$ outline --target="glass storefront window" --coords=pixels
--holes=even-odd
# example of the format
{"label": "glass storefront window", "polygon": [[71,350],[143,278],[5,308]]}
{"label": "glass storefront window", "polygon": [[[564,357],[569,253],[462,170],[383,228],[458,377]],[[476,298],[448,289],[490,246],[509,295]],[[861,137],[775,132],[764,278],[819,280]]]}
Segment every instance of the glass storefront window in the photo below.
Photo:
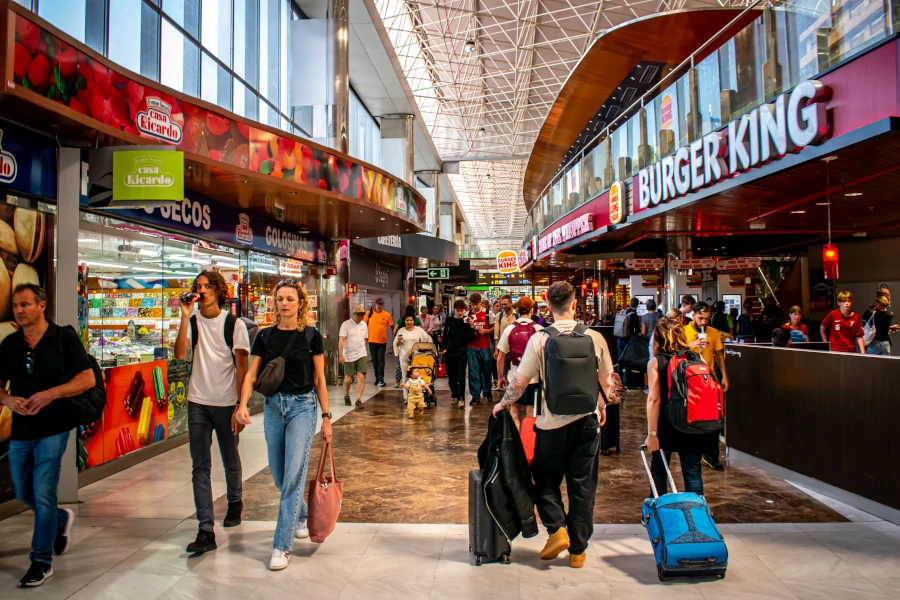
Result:
{"label": "glass storefront window", "polygon": [[109,11],[109,23],[108,58],[132,71],[154,80],[159,79],[159,15],[142,0],[119,0],[110,4]]}
{"label": "glass storefront window", "polygon": [[201,42],[204,48],[226,65],[233,66],[232,61],[232,0],[202,0],[201,11]]}
{"label": "glass storefront window", "polygon": [[234,0],[234,48],[233,67],[236,74],[242,78],[251,86],[256,87],[259,83],[259,8],[257,0]]}
{"label": "glass storefront window", "polygon": [[203,51],[201,69],[201,99],[219,106],[227,110],[232,110],[232,76],[213,59],[210,55]]}

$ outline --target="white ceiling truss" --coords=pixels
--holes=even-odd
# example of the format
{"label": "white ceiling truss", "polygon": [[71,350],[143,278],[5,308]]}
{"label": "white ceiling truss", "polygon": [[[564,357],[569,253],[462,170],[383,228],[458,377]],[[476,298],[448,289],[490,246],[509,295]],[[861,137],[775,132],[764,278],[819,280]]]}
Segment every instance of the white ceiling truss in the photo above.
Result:
{"label": "white ceiling truss", "polygon": [[[514,240],[510,245],[518,248],[524,234],[524,207],[522,185],[526,161],[549,110],[570,73],[595,38],[604,31],[633,19],[671,10],[745,4],[743,0],[374,0],[434,144],[444,161],[473,161],[461,163],[460,175],[450,176],[478,244],[493,247]],[[466,52],[468,42],[474,43],[474,51]],[[485,213],[496,215],[493,219],[480,218]]]}

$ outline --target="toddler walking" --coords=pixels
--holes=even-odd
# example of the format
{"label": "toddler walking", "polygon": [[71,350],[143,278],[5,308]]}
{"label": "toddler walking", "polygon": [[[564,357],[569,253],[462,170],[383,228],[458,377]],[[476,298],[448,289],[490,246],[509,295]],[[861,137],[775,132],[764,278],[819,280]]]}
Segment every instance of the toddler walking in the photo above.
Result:
{"label": "toddler walking", "polygon": [[414,418],[414,410],[419,407],[420,414],[424,414],[425,405],[423,390],[427,390],[429,394],[433,393],[431,389],[425,381],[420,377],[418,368],[412,367],[409,372],[409,379],[404,383],[400,385],[408,391],[407,413],[410,419]]}

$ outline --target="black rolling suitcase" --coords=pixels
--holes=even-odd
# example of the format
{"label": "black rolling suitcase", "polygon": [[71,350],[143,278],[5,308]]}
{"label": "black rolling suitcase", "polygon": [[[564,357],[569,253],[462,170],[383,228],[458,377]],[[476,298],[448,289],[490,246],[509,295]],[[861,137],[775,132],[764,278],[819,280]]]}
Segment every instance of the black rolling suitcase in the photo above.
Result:
{"label": "black rolling suitcase", "polygon": [[480,469],[470,470],[469,481],[469,544],[470,550],[475,556],[476,566],[480,566],[484,562],[498,562],[509,563],[511,550],[511,546],[491,516],[486,503],[483,485],[483,475]]}
{"label": "black rolling suitcase", "polygon": [[606,407],[606,424],[601,427],[601,434],[600,445],[601,453],[606,457],[614,447],[616,455],[620,452],[620,404],[608,404]]}

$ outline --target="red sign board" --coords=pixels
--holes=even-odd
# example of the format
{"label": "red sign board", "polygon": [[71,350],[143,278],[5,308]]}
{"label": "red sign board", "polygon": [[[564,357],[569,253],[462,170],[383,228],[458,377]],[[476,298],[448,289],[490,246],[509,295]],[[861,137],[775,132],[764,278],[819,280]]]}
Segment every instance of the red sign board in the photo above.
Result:
{"label": "red sign board", "polygon": [[337,266],[335,265],[326,265],[326,275],[327,277],[336,276],[337,274]]}
{"label": "red sign board", "polygon": [[625,260],[625,267],[632,269],[662,269],[665,265],[665,260],[661,258],[632,258]]}
{"label": "red sign board", "polygon": [[352,283],[348,283],[347,286],[347,293],[352,294],[358,293],[358,284]]}
{"label": "red sign board", "polygon": [[684,270],[711,269],[716,266],[716,260],[709,258],[700,258],[696,259],[671,259],[669,262],[669,268],[675,270]]}
{"label": "red sign board", "polygon": [[755,269],[761,266],[762,262],[761,258],[757,257],[745,257],[743,258],[737,258],[720,260],[716,264],[717,270],[722,271],[740,270],[751,269]]}
{"label": "red sign board", "polygon": [[120,139],[141,143],[147,140],[176,146],[178,150],[231,166],[307,187],[314,191],[326,190],[388,209],[412,220],[425,229],[425,199],[401,182],[348,157],[334,154],[300,139],[277,134],[197,105],[172,93],[151,87],[145,79],[132,78],[122,69],[116,70],[15,12],[11,12],[15,19],[14,66],[10,88],[23,95],[36,94],[35,100],[56,102],[55,112],[65,115],[87,117],[118,131]]}

